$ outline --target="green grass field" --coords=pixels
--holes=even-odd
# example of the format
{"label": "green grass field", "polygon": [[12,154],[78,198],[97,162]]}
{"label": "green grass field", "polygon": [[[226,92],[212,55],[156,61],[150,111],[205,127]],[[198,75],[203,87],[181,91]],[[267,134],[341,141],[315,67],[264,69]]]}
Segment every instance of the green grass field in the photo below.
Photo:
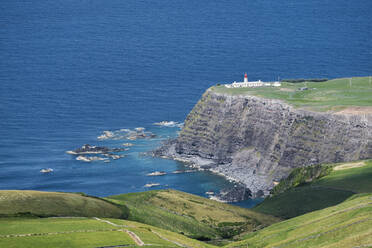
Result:
{"label": "green grass field", "polygon": [[0,191],[0,216],[38,216],[42,217],[55,216],[84,216],[88,217],[92,216],[101,217],[106,217],[121,218],[127,216],[127,209],[121,206],[116,206],[99,198],[87,197],[79,194],[69,193],[48,192],[15,190],[7,190],[3,191]]}
{"label": "green grass field", "polygon": [[370,247],[372,243],[372,194],[359,194],[352,197],[338,205],[310,213],[278,223],[257,232],[251,233],[245,236],[245,240],[227,245],[227,247],[286,247],[290,248],[309,247],[326,247],[330,248],[349,247]]}
{"label": "green grass field", "polygon": [[242,233],[262,228],[278,221],[279,219],[268,215],[260,214],[250,210],[214,201],[197,196],[174,190],[161,190],[157,191],[151,191],[113,196],[106,198],[117,204],[125,204],[130,210],[129,219],[176,232],[184,234],[190,237],[202,240],[226,238],[229,238]]}
{"label": "green grass field", "polygon": [[[122,246],[138,247],[134,239],[125,231],[131,231],[148,247],[216,247],[209,244],[188,238],[183,235],[141,223],[120,219],[71,218],[31,218],[19,217],[17,218],[0,218],[0,247],[15,248],[21,247],[26,248],[93,247]],[[258,231],[241,235],[241,241],[231,243],[223,247],[335,247],[368,247],[372,241],[372,193],[355,194],[343,202],[335,206],[316,211],[274,224]]]}
{"label": "green grass field", "polygon": [[274,196],[266,199],[260,204],[253,209],[263,213],[267,213],[284,218],[290,218],[316,210],[322,209],[342,202],[349,197],[357,193],[372,193],[372,160],[369,160],[352,163],[334,164],[333,167],[336,168],[338,166],[358,164],[362,167],[356,167],[350,166],[350,168],[339,170],[334,169],[330,174],[314,181],[301,186],[295,187]]}
{"label": "green grass field", "polygon": [[[230,89],[223,86],[215,86],[210,89],[215,92],[231,94],[235,95],[240,94],[245,94],[263,97],[273,99],[280,99],[296,107],[301,107],[308,108],[312,110],[322,111],[335,110],[340,110],[347,106],[372,106],[372,83],[369,82],[369,77],[353,77],[351,88],[349,78],[336,79],[323,82],[315,82],[291,83],[283,82],[281,87],[268,87],[246,88],[236,88]],[[308,90],[302,91],[297,90],[302,87],[310,88]]]}
{"label": "green grass field", "polygon": [[156,227],[149,225],[137,222],[125,220],[113,219],[110,219],[110,221],[116,224],[127,225],[131,227],[126,229],[134,231],[146,244],[148,239],[148,243],[153,243],[156,241],[157,244],[160,244],[162,242],[167,242],[163,245],[169,244],[169,241],[165,240],[170,240],[174,248],[175,242],[183,245],[189,247],[217,247],[212,245],[204,243],[194,239],[189,238],[183,235]]}
{"label": "green grass field", "polygon": [[351,191],[357,193],[367,193],[372,192],[372,160],[368,160],[361,162],[365,164],[364,166],[354,168],[338,170],[334,170],[330,175],[321,178],[313,183],[314,186]]}
{"label": "green grass field", "polygon": [[194,240],[188,238],[182,235],[143,224],[119,219],[104,219],[119,225],[117,226],[91,218],[23,218],[20,217],[16,218],[0,218],[0,247],[23,247],[35,248],[44,247],[48,248],[69,247],[83,247],[126,246],[137,247],[135,242],[125,230],[128,230],[136,234],[145,245],[151,247],[213,247],[213,246]]}

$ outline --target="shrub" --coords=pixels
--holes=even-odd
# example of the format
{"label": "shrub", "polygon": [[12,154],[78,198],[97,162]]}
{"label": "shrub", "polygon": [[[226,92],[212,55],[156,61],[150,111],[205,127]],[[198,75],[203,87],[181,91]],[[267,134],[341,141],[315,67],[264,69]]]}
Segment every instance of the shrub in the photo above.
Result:
{"label": "shrub", "polygon": [[293,169],[292,171],[286,179],[280,181],[280,183],[274,187],[271,191],[272,195],[276,195],[285,191],[291,188],[293,188],[310,182],[314,180],[325,176],[330,174],[332,170],[332,166],[328,165],[323,165],[320,164],[316,165],[304,167],[301,167]]}

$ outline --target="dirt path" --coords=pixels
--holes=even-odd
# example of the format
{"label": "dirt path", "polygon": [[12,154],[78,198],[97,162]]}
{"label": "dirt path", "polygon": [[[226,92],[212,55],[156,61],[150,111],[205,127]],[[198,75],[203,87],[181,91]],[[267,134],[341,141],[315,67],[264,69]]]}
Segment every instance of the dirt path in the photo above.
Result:
{"label": "dirt path", "polygon": [[[126,232],[138,246],[144,246],[145,244],[135,233],[126,229],[122,229],[118,231]],[[119,225],[111,222],[107,220],[103,220],[99,218],[95,217],[94,218],[95,220],[106,223],[112,225],[116,227],[128,227],[130,226],[123,225]]]}
{"label": "dirt path", "polygon": [[145,244],[136,234],[128,230],[122,230],[124,231],[131,237],[138,246],[144,246]]}
{"label": "dirt path", "polygon": [[366,165],[365,162],[355,162],[357,163],[353,162],[355,163],[347,163],[341,164],[335,167],[334,166],[334,170],[341,170],[353,168],[362,167]]}
{"label": "dirt path", "polygon": [[128,227],[130,226],[124,225],[120,225],[110,222],[111,221],[101,219],[97,217],[94,217],[92,218],[98,221],[106,223],[112,225],[116,227]]}
{"label": "dirt path", "polygon": [[372,113],[372,107],[370,106],[351,106],[349,107],[348,107],[336,112],[336,114],[345,115],[371,115]]}
{"label": "dirt path", "polygon": [[[123,225],[119,225],[111,222],[107,220],[103,220],[99,218],[95,217],[92,218],[95,219],[95,220],[109,224],[116,227],[120,227],[120,229],[104,229],[88,230],[84,230],[66,231],[60,232],[40,233],[36,233],[18,234],[0,235],[0,238],[11,238],[18,237],[39,236],[56,235],[60,234],[79,233],[99,232],[112,231],[117,231],[126,232],[135,243],[138,246],[144,246],[145,244],[135,233],[126,229],[122,229],[122,227],[128,227],[130,226]],[[129,245],[120,245],[116,246],[111,246],[114,247],[120,247],[131,246]]]}
{"label": "dirt path", "polygon": [[170,240],[164,237],[160,234],[157,232],[153,230],[150,230],[160,238],[164,240],[172,243],[178,246],[188,248],[193,248],[188,246],[187,246],[183,244],[179,243],[175,241]]}

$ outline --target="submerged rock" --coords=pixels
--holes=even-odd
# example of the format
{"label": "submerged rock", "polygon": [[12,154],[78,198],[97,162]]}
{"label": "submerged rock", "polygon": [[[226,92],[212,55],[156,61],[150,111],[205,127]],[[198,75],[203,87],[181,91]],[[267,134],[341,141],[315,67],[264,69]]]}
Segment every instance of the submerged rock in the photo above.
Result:
{"label": "submerged rock", "polygon": [[104,140],[113,138],[115,135],[113,132],[109,131],[103,131],[103,134],[97,137],[98,140]]}
{"label": "submerged rock", "polygon": [[148,173],[147,176],[162,176],[168,174],[166,172],[162,171],[154,171],[156,172]]}
{"label": "submerged rock", "polygon": [[145,184],[144,187],[149,188],[159,186],[161,185],[158,183],[147,183],[149,184]]}
{"label": "submerged rock", "polygon": [[53,172],[53,169],[51,168],[43,168],[45,169],[41,169],[40,172],[41,173],[49,173]]}
{"label": "submerged rock", "polygon": [[135,144],[129,143],[123,143],[122,146],[129,147],[133,146]]}
{"label": "submerged rock", "polygon": [[[141,127],[138,127],[133,130],[127,129],[122,129],[114,131],[104,131],[101,135],[96,138],[99,140],[119,140],[123,139],[132,140],[142,139],[149,138],[153,138],[158,137],[153,133],[149,131],[145,131],[145,128]],[[125,143],[128,144],[130,143]]]}
{"label": "submerged rock", "polygon": [[77,157],[76,156],[76,160],[87,162],[97,161],[101,161],[108,160],[108,158],[104,158],[97,156],[85,156],[81,155]]}

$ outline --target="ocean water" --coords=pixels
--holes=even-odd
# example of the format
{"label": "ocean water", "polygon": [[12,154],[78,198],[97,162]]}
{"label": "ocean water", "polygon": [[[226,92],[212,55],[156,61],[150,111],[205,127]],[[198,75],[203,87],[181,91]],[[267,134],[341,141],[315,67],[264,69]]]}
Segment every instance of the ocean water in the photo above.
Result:
{"label": "ocean water", "polygon": [[[147,157],[140,154],[157,146],[162,140],[177,135],[178,128],[154,127],[153,122],[168,120],[182,122],[205,90],[212,85],[241,79],[245,71],[251,80],[274,80],[278,78],[341,77],[372,75],[372,24],[371,20],[372,2],[368,0],[353,1],[343,0],[291,0],[287,1],[265,0],[210,1],[152,0],[53,0],[1,0],[0,10],[0,189],[26,189],[56,191],[77,191],[99,196],[147,190],[144,185],[151,182],[161,184],[158,188],[173,188],[204,196],[207,190],[217,191],[232,184],[221,177],[205,172],[174,174],[150,178],[145,174],[157,170],[169,172],[184,168],[183,164],[169,160]],[[78,160],[64,151],[75,149],[85,144],[119,147],[125,140],[105,141],[96,140],[103,130],[143,127],[159,136],[155,139],[134,141],[135,145],[125,152],[128,156],[110,163],[97,162],[87,163]],[[40,174],[40,168],[54,168],[54,173]],[[257,202],[252,200],[242,204],[249,207]]]}

